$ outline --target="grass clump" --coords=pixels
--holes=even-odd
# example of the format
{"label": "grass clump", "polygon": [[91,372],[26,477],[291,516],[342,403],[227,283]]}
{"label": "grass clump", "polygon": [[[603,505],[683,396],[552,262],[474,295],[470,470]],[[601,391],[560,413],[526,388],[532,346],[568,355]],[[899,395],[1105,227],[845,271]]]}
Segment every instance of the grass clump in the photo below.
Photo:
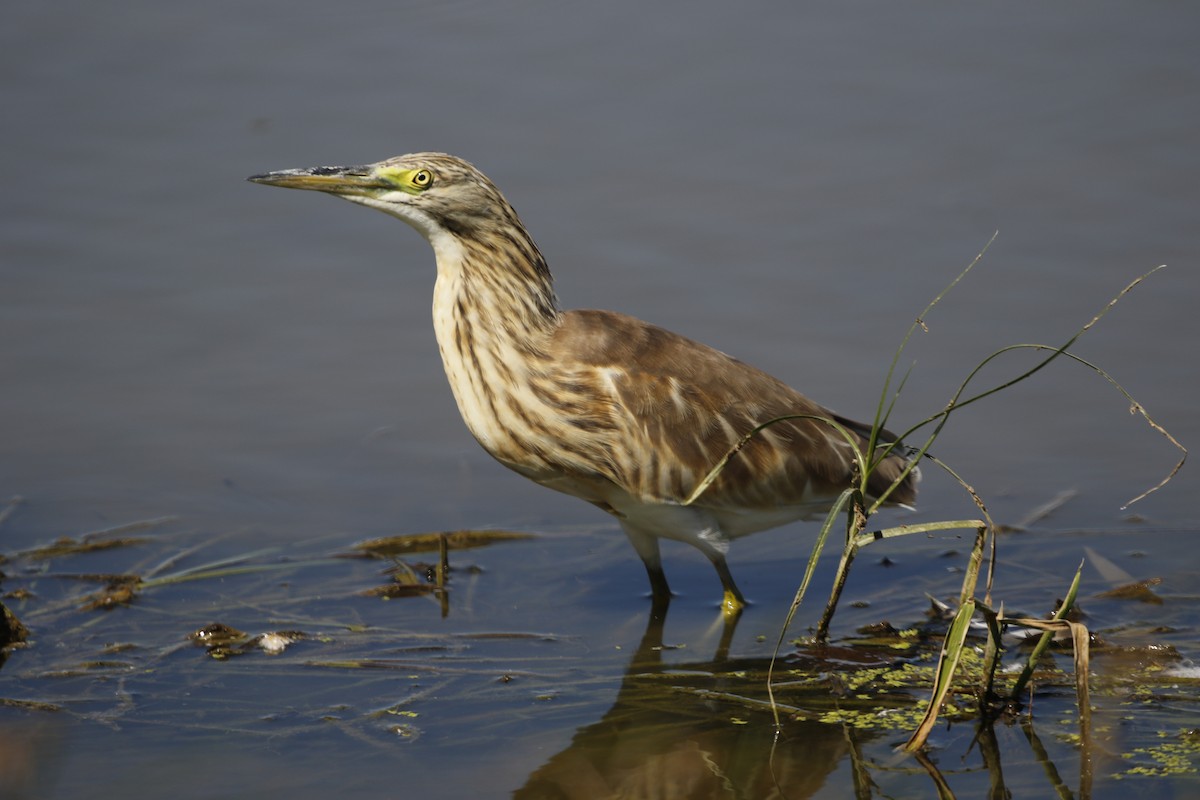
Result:
{"label": "grass clump", "polygon": [[[1070,348],[1138,284],[1164,267],[1160,266],[1133,280],[1061,345],[1017,344],[997,349],[972,368],[943,408],[904,431],[894,442],[884,437],[888,419],[912,370],[898,378],[898,368],[907,345],[917,330],[927,330],[925,320],[943,298],[979,263],[995,238],[931,302],[910,326],[897,349],[886,375],[867,446],[859,450],[854,435],[833,420],[808,414],[771,419],[742,438],[711,471],[688,502],[698,498],[745,443],[762,430],[785,419],[810,418],[829,425],[850,443],[856,459],[856,482],[836,499],[824,520],[775,647],[777,658],[788,628],[808,590],[819,557],[839,519],[843,520],[842,550],[831,593],[815,631],[815,642],[826,642],[838,601],[858,551],[876,540],[951,530],[973,530],[975,535],[954,615],[945,637],[934,673],[931,697],[904,748],[912,752],[921,750],[940,713],[948,713],[948,700],[970,649],[967,645],[968,632],[982,623],[988,633],[980,669],[972,670],[979,707],[987,713],[1017,704],[1044,649],[1055,635],[1065,636],[1073,643],[1081,739],[1086,751],[1090,708],[1088,701],[1088,630],[1080,623],[1067,619],[1078,589],[1082,564],[1055,616],[1049,620],[1006,617],[992,602],[996,549],[995,525],[980,494],[953,469],[929,452],[954,412],[1022,382],[1061,358],[1085,365],[1125,397],[1131,410],[1180,451],[1180,459],[1163,479],[1124,504],[1122,510],[1162,487],[1183,467],[1188,451],[1147,413],[1146,409],[1105,370],[1071,352]],[[890,494],[922,460],[943,469],[970,496],[979,512],[979,518],[918,523],[871,531],[868,521],[887,501]],[[1002,632],[1014,625],[1043,631],[1012,686],[1004,691],[997,686],[996,675],[1000,661]],[[973,385],[986,366],[1011,353],[1029,350],[1042,356],[1034,365],[987,389],[973,392]],[[867,494],[870,477],[882,460],[894,454],[906,456],[910,464],[886,492],[875,498]],[[773,705],[774,657],[766,683]],[[988,566],[983,586],[978,585],[985,560]],[[914,446],[900,445],[900,441],[920,442]]]}

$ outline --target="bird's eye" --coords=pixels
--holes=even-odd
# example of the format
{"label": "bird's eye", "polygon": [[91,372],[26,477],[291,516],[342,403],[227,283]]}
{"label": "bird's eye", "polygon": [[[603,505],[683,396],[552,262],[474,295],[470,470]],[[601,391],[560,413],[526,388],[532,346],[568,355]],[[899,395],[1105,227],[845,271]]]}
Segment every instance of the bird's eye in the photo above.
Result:
{"label": "bird's eye", "polygon": [[417,171],[412,175],[411,180],[412,184],[419,188],[426,188],[430,186],[432,182],[432,175],[430,171],[422,169]]}

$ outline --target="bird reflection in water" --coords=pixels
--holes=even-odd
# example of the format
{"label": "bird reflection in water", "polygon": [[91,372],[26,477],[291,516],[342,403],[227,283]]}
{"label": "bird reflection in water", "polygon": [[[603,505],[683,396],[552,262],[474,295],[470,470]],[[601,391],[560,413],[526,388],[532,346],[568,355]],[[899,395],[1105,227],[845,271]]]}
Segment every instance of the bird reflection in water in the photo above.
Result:
{"label": "bird reflection in water", "polygon": [[734,626],[727,624],[712,661],[665,664],[663,658],[664,605],[656,604],[644,635],[628,667],[615,702],[600,720],[578,730],[569,745],[538,768],[512,796],[520,800],[602,800],[606,798],[783,798],[798,800],[814,796],[852,747],[842,727],[809,720],[785,720],[777,741],[773,717],[768,711],[742,708],[730,701],[713,699],[712,693],[727,687],[736,695],[732,680],[744,687],[747,678],[723,678],[746,671],[765,675],[767,659],[729,660],[727,654]]}

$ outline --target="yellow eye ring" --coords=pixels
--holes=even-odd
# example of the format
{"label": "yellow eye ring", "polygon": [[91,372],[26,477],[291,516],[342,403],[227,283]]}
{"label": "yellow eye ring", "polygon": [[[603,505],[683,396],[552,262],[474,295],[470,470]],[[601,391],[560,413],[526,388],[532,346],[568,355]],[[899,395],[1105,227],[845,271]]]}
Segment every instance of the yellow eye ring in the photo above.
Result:
{"label": "yellow eye ring", "polygon": [[422,169],[412,174],[411,181],[415,187],[424,189],[429,187],[432,182],[432,175],[430,171]]}

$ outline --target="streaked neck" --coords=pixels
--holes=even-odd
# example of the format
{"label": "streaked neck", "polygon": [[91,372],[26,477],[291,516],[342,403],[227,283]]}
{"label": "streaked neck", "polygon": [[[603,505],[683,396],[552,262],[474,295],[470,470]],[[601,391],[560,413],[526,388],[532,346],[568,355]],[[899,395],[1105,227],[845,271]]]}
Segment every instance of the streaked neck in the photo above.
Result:
{"label": "streaked neck", "polygon": [[534,243],[523,233],[504,236],[489,236],[485,239],[461,237],[442,231],[429,238],[436,256],[438,272],[434,295],[434,316],[439,336],[456,332],[445,325],[451,322],[460,335],[469,335],[481,342],[496,338],[505,338],[518,345],[524,340],[539,339],[556,326],[560,313],[551,275],[541,254]]}
{"label": "streaked neck", "polygon": [[542,356],[545,342],[559,323],[559,312],[550,274],[532,241],[490,239],[486,244],[445,233],[429,238],[437,256],[438,270],[433,306],[435,332],[446,373],[460,411],[470,431],[493,456],[510,463],[517,458],[517,451],[510,452],[510,430],[520,422],[512,417],[525,400],[526,387],[533,373],[545,365]]}

